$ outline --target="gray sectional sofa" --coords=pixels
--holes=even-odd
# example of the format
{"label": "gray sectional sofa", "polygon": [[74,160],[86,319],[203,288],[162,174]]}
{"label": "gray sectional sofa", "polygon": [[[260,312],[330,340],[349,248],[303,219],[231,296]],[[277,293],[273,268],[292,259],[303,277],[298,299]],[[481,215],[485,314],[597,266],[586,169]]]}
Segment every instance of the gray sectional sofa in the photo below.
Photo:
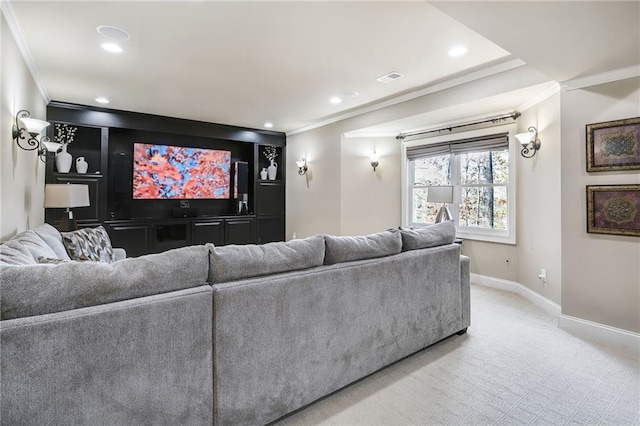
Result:
{"label": "gray sectional sofa", "polygon": [[[193,246],[111,263],[66,261],[57,264],[17,263],[16,241],[0,245],[0,424],[172,425],[265,425],[396,361],[456,333],[463,333],[470,324],[469,259],[460,255],[460,246],[454,243],[454,223],[442,223],[419,230],[403,229],[356,237],[317,236],[287,242],[241,246]],[[55,244],[55,230],[47,225],[31,232],[46,233],[45,244]],[[25,252],[43,250],[31,235]]]}

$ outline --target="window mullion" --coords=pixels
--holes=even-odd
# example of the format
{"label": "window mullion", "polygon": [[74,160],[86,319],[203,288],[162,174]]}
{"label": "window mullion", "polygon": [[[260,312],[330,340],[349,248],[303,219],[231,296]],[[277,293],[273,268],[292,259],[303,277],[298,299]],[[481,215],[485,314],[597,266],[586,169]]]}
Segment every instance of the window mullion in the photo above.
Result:
{"label": "window mullion", "polygon": [[461,184],[460,156],[453,154],[451,154],[450,162],[451,166],[451,177],[450,184],[454,186],[454,202],[450,205],[450,210],[453,217],[452,217],[456,224],[459,224],[459,210],[460,206],[458,200],[460,200],[461,189],[460,182]]}
{"label": "window mullion", "polygon": [[411,190],[409,196],[409,216],[408,220],[410,224],[413,223],[414,218],[415,214],[415,207],[416,209],[415,202],[415,170],[416,160],[410,160],[409,165],[409,172],[410,176],[409,177],[411,185]]}

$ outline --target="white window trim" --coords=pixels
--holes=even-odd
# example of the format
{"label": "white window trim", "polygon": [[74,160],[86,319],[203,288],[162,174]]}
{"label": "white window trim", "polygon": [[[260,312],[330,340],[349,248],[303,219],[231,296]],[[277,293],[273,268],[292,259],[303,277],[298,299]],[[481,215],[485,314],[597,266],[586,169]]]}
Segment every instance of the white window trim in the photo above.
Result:
{"label": "white window trim", "polygon": [[[512,123],[494,127],[410,141],[402,144],[402,222],[403,226],[410,226],[412,213],[411,208],[411,170],[407,156],[407,147],[450,141],[494,134],[507,131],[509,135],[509,157],[508,208],[508,230],[503,230],[463,227],[458,227],[458,209],[451,209],[456,225],[456,237],[466,239],[511,244],[516,244],[516,187],[518,143],[514,136],[516,132],[516,124]],[[455,191],[460,192],[460,186],[456,185]]]}

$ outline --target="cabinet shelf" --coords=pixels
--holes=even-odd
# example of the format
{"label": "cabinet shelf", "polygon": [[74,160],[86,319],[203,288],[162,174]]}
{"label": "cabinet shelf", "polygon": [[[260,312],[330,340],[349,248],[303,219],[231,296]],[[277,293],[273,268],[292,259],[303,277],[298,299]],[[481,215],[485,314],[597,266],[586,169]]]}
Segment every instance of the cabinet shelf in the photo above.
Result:
{"label": "cabinet shelf", "polygon": [[104,176],[100,173],[83,173],[85,174],[77,173],[73,173],[71,172],[67,173],[53,172],[52,175],[54,177],[59,177],[80,178],[101,178]]}

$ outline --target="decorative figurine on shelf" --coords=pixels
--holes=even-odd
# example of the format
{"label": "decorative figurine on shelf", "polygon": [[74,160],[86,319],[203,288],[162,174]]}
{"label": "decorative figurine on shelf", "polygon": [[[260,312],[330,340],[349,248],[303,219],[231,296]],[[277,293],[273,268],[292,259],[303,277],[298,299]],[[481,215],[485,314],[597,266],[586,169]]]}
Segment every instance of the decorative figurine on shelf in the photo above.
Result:
{"label": "decorative figurine on shelf", "polygon": [[268,180],[275,180],[277,175],[277,170],[278,164],[274,161],[277,156],[277,150],[275,146],[268,146],[264,149],[263,153],[270,162],[270,164],[267,168]]}
{"label": "decorative figurine on shelf", "polygon": [[88,164],[85,160],[85,157],[78,157],[76,160],[76,169],[77,173],[82,174],[87,174]]}
{"label": "decorative figurine on shelf", "polygon": [[56,168],[59,173],[67,173],[70,171],[72,163],[72,155],[67,152],[67,147],[74,139],[77,128],[66,124],[59,124],[57,123],[54,125],[56,133],[54,140],[56,142],[62,144],[61,152],[57,153],[55,158]]}

